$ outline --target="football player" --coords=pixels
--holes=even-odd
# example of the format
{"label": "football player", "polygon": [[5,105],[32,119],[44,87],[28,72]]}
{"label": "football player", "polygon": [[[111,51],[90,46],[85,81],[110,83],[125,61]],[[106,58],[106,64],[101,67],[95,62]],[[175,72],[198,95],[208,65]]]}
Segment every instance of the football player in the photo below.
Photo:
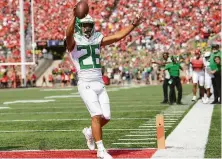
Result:
{"label": "football player", "polygon": [[78,83],[78,89],[79,93],[89,112],[91,116],[91,127],[87,127],[83,129],[83,133],[86,139],[88,147],[91,151],[95,149],[95,142],[98,148],[97,153],[98,158],[110,159],[113,157],[105,150],[102,139],[102,127],[107,124],[110,120],[111,116],[110,109],[110,103],[109,98],[102,79],[101,64],[100,54],[101,46],[106,46],[121,40],[143,22],[143,19],[141,15],[136,17],[130,25],[112,35],[106,36],[104,37],[102,33],[95,31],[95,25],[94,21],[90,15],[87,15],[85,18],[81,19],[76,18],[74,10],[73,16],[67,28],[66,33],[66,38],[67,48],[70,53],[70,56],[77,70],[79,80]]}
{"label": "football player", "polygon": [[[192,57],[190,64],[191,62],[191,67],[193,71],[192,72],[193,88],[193,96],[192,101],[196,101],[197,99],[197,97],[196,96],[198,83],[199,83],[200,89],[200,94],[202,98],[204,95],[204,64],[203,59],[201,55],[201,53],[199,49],[197,49],[196,51],[195,49],[195,54],[193,58]],[[204,99],[201,100],[204,102]]]}
{"label": "football player", "polygon": [[209,63],[210,56],[210,52],[205,52],[204,57],[205,74],[204,79],[204,84],[206,89],[207,97],[204,101],[205,104],[208,104],[210,96],[211,96],[211,92],[210,91],[212,86],[212,82],[211,80],[213,77],[213,75],[209,73],[210,69],[210,61]]}

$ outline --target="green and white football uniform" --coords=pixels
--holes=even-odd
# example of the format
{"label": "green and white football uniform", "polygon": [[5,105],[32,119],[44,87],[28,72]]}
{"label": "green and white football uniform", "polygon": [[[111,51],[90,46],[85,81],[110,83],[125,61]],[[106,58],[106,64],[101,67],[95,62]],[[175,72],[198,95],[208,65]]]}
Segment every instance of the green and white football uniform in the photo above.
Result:
{"label": "green and white football uniform", "polygon": [[103,36],[100,32],[96,32],[88,39],[80,33],[75,33],[74,37],[75,43],[75,47],[73,51],[72,51],[70,55],[75,66],[76,67],[79,80],[78,83],[78,89],[79,93],[87,108],[91,116],[92,117],[98,115],[102,115],[105,119],[109,119],[111,118],[109,98],[104,85],[102,78],[101,64],[100,57],[100,49],[101,51],[100,45],[103,38]]}
{"label": "green and white football uniform", "polygon": [[76,44],[74,49],[71,53],[71,56],[74,64],[77,70],[79,80],[88,81],[95,81],[102,80],[101,66],[100,55],[100,45],[103,38],[103,36],[100,32],[96,32],[88,39],[80,34],[78,33],[75,34],[74,37]]}

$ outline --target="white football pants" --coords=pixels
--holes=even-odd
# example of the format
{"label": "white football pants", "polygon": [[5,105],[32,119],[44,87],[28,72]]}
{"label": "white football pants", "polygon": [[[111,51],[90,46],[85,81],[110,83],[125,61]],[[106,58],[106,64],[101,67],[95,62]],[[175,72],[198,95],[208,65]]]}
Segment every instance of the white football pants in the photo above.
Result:
{"label": "white football pants", "polygon": [[109,98],[104,85],[103,82],[99,81],[88,82],[84,81],[79,81],[78,84],[78,90],[80,95],[88,110],[91,116],[92,117],[98,115],[102,115],[105,119],[109,120],[111,118],[110,105]]}

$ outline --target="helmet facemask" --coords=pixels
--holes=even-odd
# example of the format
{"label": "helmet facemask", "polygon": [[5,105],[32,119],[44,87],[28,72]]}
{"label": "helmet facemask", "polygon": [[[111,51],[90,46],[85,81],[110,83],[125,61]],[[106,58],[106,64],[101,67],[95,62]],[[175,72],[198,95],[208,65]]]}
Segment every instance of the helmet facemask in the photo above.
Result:
{"label": "helmet facemask", "polygon": [[81,27],[83,35],[87,38],[89,39],[92,35],[94,31],[94,23],[81,23]]}
{"label": "helmet facemask", "polygon": [[89,39],[94,33],[95,31],[95,23],[91,16],[89,15],[86,16],[86,17],[82,19],[78,19],[78,21],[77,25],[79,26],[79,30],[78,30],[80,34],[84,36]]}

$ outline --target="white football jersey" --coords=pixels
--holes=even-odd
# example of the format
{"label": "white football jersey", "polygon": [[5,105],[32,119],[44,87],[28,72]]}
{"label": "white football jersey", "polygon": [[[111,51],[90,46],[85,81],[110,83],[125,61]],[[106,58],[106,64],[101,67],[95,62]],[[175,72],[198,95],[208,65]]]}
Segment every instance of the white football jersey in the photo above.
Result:
{"label": "white football jersey", "polygon": [[77,32],[74,36],[75,44],[76,42],[74,50],[72,51],[70,55],[73,62],[77,70],[79,80],[88,81],[95,81],[102,80],[101,64],[100,53],[101,48],[100,47],[101,42],[103,38],[103,37],[102,33],[98,32],[96,32],[88,39],[84,36],[78,33]]}

